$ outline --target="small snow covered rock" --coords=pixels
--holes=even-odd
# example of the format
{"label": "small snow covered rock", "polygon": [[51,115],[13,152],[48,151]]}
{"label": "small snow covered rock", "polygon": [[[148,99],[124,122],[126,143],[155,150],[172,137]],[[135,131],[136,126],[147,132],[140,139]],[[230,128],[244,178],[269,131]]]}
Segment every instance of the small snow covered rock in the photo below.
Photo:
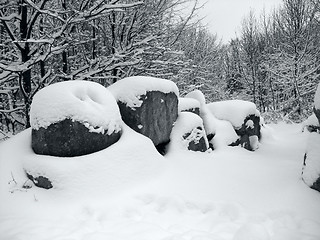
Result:
{"label": "small snow covered rock", "polygon": [[179,104],[178,106],[179,112],[183,112],[185,111],[194,113],[200,116],[200,102],[198,100],[191,98],[179,98]]}
{"label": "small snow covered rock", "polygon": [[302,174],[303,181],[310,187],[320,192],[320,157],[319,159],[320,153],[320,134],[316,132],[311,132],[308,137],[307,144],[307,149],[305,154],[304,159]]}
{"label": "small snow covered rock", "polygon": [[171,150],[175,148],[182,149],[186,149],[194,151],[198,151],[205,152],[209,148],[208,142],[204,128],[202,119],[196,114],[189,112],[180,112],[171,134],[171,139],[169,147]]}
{"label": "small snow covered rock", "polygon": [[140,76],[130,77],[121,80],[108,87],[117,100],[123,121],[134,130],[150,138],[156,147],[157,146],[170,142],[170,135],[173,125],[177,118],[178,114],[178,97],[179,93],[176,84],[168,80],[151,77]]}
{"label": "small snow covered rock", "polygon": [[65,157],[70,157],[79,156],[92,153],[106,148],[119,140],[121,133],[121,119],[119,110],[115,100],[111,93],[98,83],[86,81],[67,81],[57,83],[44,88],[37,93],[34,97],[31,107],[32,147],[35,153],[45,155]]}
{"label": "small snow covered rock", "polygon": [[249,150],[253,151],[257,149],[259,140],[261,137],[261,132],[260,117],[255,115],[250,115],[245,118],[244,122],[240,128],[235,128],[235,130],[238,136],[240,136],[240,145]]}
{"label": "small snow covered rock", "polygon": [[256,109],[256,105],[254,103],[246,101],[240,100],[231,100],[225,101],[217,102],[206,104],[207,107],[212,114],[219,119],[228,121],[231,123],[240,139],[235,145],[240,145],[249,150],[256,150],[258,147],[258,141],[261,137],[260,112]]}
{"label": "small snow covered rock", "polygon": [[210,144],[210,147],[213,148],[211,141],[216,134],[216,128],[215,119],[216,119],[209,111],[206,106],[206,102],[204,94],[199,90],[194,90],[186,95],[185,98],[186,99],[190,99],[197,100],[200,104],[200,117],[202,118],[206,134],[207,134],[207,138]]}
{"label": "small snow covered rock", "polygon": [[303,131],[305,129],[306,129],[310,132],[320,132],[320,129],[319,122],[315,114],[313,114],[307,118],[302,124]]}
{"label": "small snow covered rock", "polygon": [[214,102],[207,104],[206,105],[212,114],[219,119],[229,121],[236,128],[241,128],[245,120],[248,116],[253,115],[260,117],[260,114],[256,107],[257,106],[253,103],[248,101],[238,100],[228,100],[226,101]]}

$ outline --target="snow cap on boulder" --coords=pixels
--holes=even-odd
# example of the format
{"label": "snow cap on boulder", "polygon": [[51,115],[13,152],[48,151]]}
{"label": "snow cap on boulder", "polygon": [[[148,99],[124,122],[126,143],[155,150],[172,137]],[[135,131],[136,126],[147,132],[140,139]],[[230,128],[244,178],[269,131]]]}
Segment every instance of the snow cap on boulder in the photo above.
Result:
{"label": "snow cap on boulder", "polygon": [[190,93],[186,94],[185,98],[191,98],[195,99],[199,101],[201,106],[205,105],[206,103],[205,97],[203,93],[199,90],[196,89],[196,90],[191,91]]}
{"label": "snow cap on boulder", "polygon": [[175,83],[169,80],[152,77],[146,76],[131,76],[133,77],[128,77],[120,80],[108,87],[108,88],[112,93],[117,100],[125,103],[129,107],[133,108],[141,106],[143,102],[140,98],[140,96],[144,95],[148,92],[153,91],[158,91],[164,93],[174,93],[178,98],[179,92],[178,88]]}
{"label": "snow cap on boulder", "polygon": [[56,83],[48,86],[40,90],[34,97],[31,105],[30,116],[31,125],[32,129],[46,128],[50,125],[61,121],[67,119],[80,122],[92,132],[102,132],[106,131],[110,134],[121,130],[121,118],[119,110],[115,100],[111,93],[101,85],[97,83],[88,81],[81,81],[75,80]]}
{"label": "snow cap on boulder", "polygon": [[200,102],[198,100],[191,98],[179,98],[179,104],[178,106],[179,112],[183,112],[185,111],[192,112],[198,115],[200,115]]}
{"label": "snow cap on boulder", "polygon": [[255,104],[251,102],[242,100],[226,100],[228,101],[213,102],[205,105],[207,106],[207,107],[214,116],[219,119],[229,121],[236,128],[240,128],[248,116],[253,115],[260,117],[260,113],[257,109]]}

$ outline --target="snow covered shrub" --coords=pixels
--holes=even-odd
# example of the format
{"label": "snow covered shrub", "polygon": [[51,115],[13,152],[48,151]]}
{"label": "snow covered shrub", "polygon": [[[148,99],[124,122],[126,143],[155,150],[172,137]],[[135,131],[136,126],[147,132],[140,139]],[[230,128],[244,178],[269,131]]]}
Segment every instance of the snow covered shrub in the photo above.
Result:
{"label": "snow covered shrub", "polygon": [[67,81],[54,84],[44,88],[37,93],[34,97],[31,107],[32,147],[35,153],[45,155],[65,157],[73,157],[92,153],[103,149],[111,145],[119,140],[121,133],[121,119],[119,110],[115,100],[111,93],[101,85],[93,82],[85,81]]}
{"label": "snow covered shrub", "polygon": [[173,128],[171,135],[171,140],[169,146],[170,152],[176,148],[181,149],[186,149],[194,151],[199,151],[204,152],[209,148],[208,142],[204,128],[202,119],[198,115],[194,113],[188,112],[180,112],[177,120]]}
{"label": "snow covered shrub", "polygon": [[233,145],[240,145],[249,150],[256,150],[258,147],[258,143],[261,137],[261,133],[260,132],[261,128],[260,123],[260,114],[256,107],[254,103],[248,101],[238,100],[229,100],[227,101],[215,102],[207,104],[206,105],[210,112],[217,118],[221,120],[229,121],[231,123],[237,134],[241,138]]}
{"label": "snow covered shrub", "polygon": [[175,122],[178,116],[178,100],[179,92],[175,83],[171,81],[152,77],[140,76],[136,76],[123,79],[108,87],[108,88],[116,98],[121,114],[123,120],[126,124],[137,132],[149,137],[153,142],[155,146],[161,148],[170,141],[170,136],[174,122]]}

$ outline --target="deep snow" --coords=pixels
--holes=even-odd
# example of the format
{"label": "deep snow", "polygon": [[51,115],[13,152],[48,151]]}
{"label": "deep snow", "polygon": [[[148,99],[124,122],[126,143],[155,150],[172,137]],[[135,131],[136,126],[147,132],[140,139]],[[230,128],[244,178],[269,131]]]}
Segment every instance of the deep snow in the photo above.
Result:
{"label": "deep snow", "polygon": [[[58,187],[49,190],[39,189],[26,180],[21,167],[34,161],[43,161],[43,168],[53,163],[55,158],[35,156],[30,149],[30,129],[0,144],[0,240],[7,240],[52,240],[103,240],[107,239],[122,240],[210,240],[268,240],[320,240],[320,193],[309,188],[301,179],[303,157],[306,147],[308,133],[301,133],[301,125],[278,124],[263,129],[263,141],[258,151],[250,152],[240,147],[226,147],[207,153],[194,152],[176,149],[163,157],[153,149],[151,141],[126,127],[120,141],[106,150],[80,158],[68,158],[56,159],[60,166],[55,173],[59,179],[59,171],[66,171],[63,181]],[[33,186],[28,189],[21,186]],[[87,172],[85,166],[89,167]]]}

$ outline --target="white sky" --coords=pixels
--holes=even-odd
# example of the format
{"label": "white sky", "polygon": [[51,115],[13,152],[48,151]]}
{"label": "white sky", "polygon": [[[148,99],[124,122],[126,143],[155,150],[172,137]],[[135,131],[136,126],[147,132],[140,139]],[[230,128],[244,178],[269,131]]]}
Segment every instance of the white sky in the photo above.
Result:
{"label": "white sky", "polygon": [[208,26],[209,30],[213,33],[217,33],[219,39],[221,39],[225,43],[229,42],[230,39],[236,37],[236,32],[240,33],[239,32],[241,25],[242,19],[249,14],[249,13],[252,8],[258,17],[264,8],[268,14],[274,7],[278,7],[282,2],[282,0],[200,0],[201,3],[206,3],[204,7],[199,12],[200,17],[205,17],[202,22]]}

